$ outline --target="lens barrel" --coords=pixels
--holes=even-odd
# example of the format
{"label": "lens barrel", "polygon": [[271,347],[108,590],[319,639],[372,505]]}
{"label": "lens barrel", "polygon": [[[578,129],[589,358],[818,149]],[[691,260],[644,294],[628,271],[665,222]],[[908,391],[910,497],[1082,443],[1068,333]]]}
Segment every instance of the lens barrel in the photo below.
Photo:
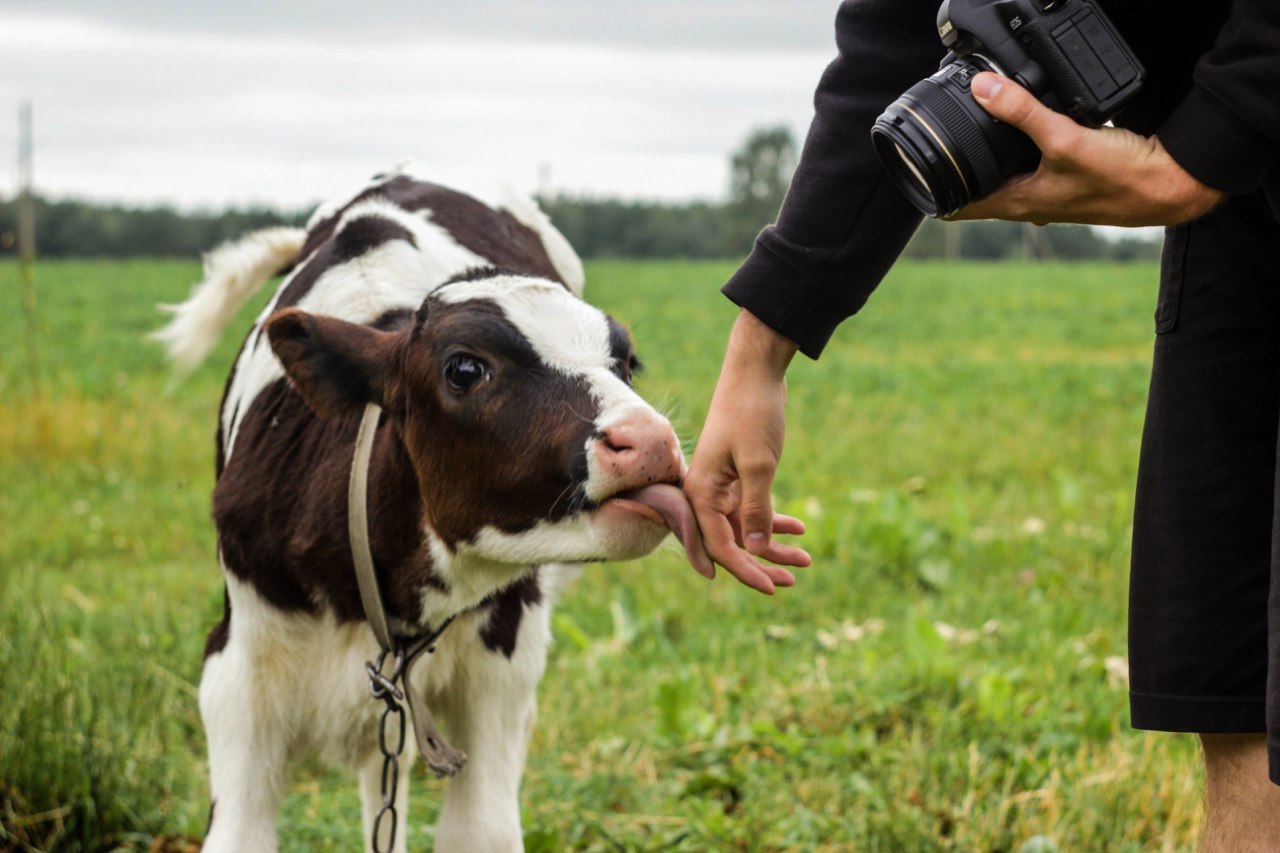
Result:
{"label": "lens barrel", "polygon": [[970,91],[971,80],[978,72],[994,70],[982,57],[971,56],[950,63],[933,76],[918,82],[885,110],[872,127],[872,141],[887,171],[911,202],[927,216],[947,216],[992,193],[1010,177],[1033,169],[1040,155],[1031,140],[1016,129],[991,117],[974,99]]}

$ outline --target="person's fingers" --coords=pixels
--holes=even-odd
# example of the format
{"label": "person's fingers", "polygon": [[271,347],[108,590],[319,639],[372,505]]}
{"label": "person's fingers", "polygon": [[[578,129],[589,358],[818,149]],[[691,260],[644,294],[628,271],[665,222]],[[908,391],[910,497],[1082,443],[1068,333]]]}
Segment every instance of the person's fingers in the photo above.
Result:
{"label": "person's fingers", "polygon": [[[811,556],[801,548],[787,545],[771,540],[763,552],[758,555],[752,555],[754,565],[766,574],[780,586],[794,586],[794,575],[787,570],[785,566],[806,567],[811,564]],[[775,516],[774,532],[791,534],[802,533],[804,529],[803,523],[798,519],[783,515]],[[732,530],[735,541],[739,549],[744,549],[744,537],[740,512],[734,511],[726,516]],[[782,519],[781,527],[786,528],[780,530],[778,519]]]}
{"label": "person's fingers", "polygon": [[715,578],[715,564],[706,547],[705,541],[699,535],[695,542],[683,543],[686,556],[691,566],[700,574],[710,580]]}
{"label": "person's fingers", "polygon": [[812,559],[808,552],[801,548],[780,543],[775,541],[771,544],[761,556],[768,561],[785,566],[791,566],[801,568],[806,568],[811,565]]}
{"label": "person's fingers", "polygon": [[776,586],[786,588],[795,586],[795,576],[791,571],[783,567],[757,561],[756,565]]}
{"label": "person's fingers", "polygon": [[777,534],[796,535],[801,535],[805,533],[806,528],[804,522],[800,519],[782,514],[775,514],[773,521],[773,533]]}
{"label": "person's fingers", "polygon": [[1032,94],[1013,81],[991,72],[982,72],[974,78],[971,89],[976,101],[994,117],[1013,125],[1028,135],[1046,157],[1069,155],[1080,139],[1084,128],[1068,117],[1045,106]]}
{"label": "person's fingers", "polygon": [[776,460],[763,456],[742,461],[737,467],[741,485],[741,499],[738,511],[740,519],[743,544],[749,553],[757,555],[763,554],[770,544],[774,515],[772,507],[771,488],[777,465]]}
{"label": "person's fingers", "polygon": [[698,509],[694,510],[702,533],[704,547],[711,558],[744,584],[766,594],[773,595],[775,582],[767,572],[747,553],[738,547],[732,526],[725,514],[712,510]]}

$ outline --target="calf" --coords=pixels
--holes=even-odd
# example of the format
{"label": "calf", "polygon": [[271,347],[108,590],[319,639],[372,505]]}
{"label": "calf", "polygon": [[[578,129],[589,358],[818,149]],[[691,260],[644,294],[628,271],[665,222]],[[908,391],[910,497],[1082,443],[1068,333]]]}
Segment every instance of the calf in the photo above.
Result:
{"label": "calf", "polygon": [[[318,210],[306,228],[263,231],[209,255],[205,280],[162,333],[178,363],[189,368],[201,359],[240,304],[282,267],[293,268],[250,330],[229,376],[219,415],[213,512],[226,588],[224,617],[208,636],[199,703],[208,737],[212,808],[206,853],[275,850],[275,820],[290,762],[312,753],[356,769],[364,806],[366,840],[380,806],[379,704],[370,700],[365,664],[380,651],[361,604],[348,533],[347,489],[358,423],[367,403],[381,406],[368,473],[368,536],[379,586],[393,630],[410,635],[454,621],[409,684],[470,760],[448,785],[435,840],[440,850],[521,850],[518,789],[548,647],[550,605],[583,561],[636,558],[652,551],[673,527],[708,571],[679,483],[686,465],[671,424],[630,388],[638,363],[625,329],[580,299],[584,275],[575,253],[532,202],[512,197],[487,203],[399,171],[378,177],[351,198]],[[402,824],[411,754],[399,762],[398,809]]]}

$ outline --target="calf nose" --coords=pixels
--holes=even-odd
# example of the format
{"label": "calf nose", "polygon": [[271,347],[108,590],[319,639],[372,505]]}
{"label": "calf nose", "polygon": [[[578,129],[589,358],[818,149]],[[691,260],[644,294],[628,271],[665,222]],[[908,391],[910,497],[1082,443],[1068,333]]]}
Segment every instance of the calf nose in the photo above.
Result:
{"label": "calf nose", "polygon": [[669,423],[656,415],[636,415],[617,421],[602,429],[597,437],[594,450],[603,473],[625,481],[626,487],[638,487],[654,483],[679,480],[683,476],[684,460],[677,438]]}

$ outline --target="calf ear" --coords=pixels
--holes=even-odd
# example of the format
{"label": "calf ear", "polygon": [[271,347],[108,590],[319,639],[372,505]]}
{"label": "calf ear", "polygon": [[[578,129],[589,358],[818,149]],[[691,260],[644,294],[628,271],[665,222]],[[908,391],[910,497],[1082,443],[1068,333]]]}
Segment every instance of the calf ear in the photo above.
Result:
{"label": "calf ear", "polygon": [[371,402],[387,407],[395,347],[398,336],[334,318],[310,314],[294,307],[273,314],[266,323],[266,331],[273,350],[281,362],[286,373],[308,404],[322,417],[333,417],[359,409]]}

